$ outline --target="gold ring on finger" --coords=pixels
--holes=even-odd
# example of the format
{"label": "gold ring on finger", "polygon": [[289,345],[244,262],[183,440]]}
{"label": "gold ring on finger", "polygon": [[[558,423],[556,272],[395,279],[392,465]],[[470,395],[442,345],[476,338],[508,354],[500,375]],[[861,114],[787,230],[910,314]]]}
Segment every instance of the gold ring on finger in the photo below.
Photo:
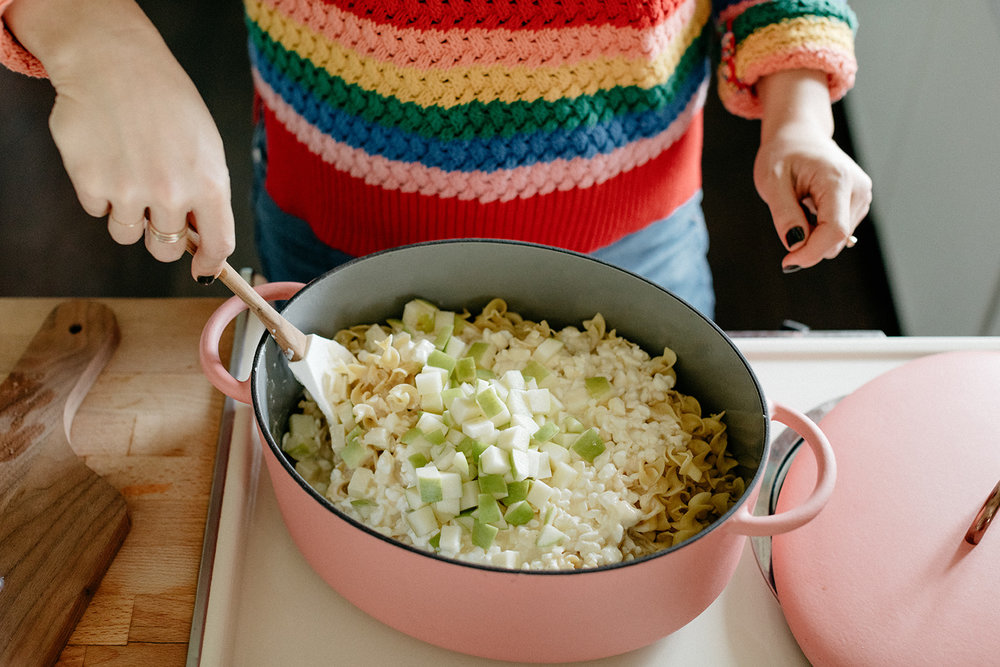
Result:
{"label": "gold ring on finger", "polygon": [[126,223],[119,220],[112,214],[109,214],[109,220],[113,222],[118,225],[127,229],[131,229],[144,223],[146,218],[144,217],[133,223]]}
{"label": "gold ring on finger", "polygon": [[183,229],[179,231],[170,233],[163,232],[157,229],[150,223],[147,227],[152,237],[159,242],[166,244],[173,244],[183,239],[187,236],[187,229]]}

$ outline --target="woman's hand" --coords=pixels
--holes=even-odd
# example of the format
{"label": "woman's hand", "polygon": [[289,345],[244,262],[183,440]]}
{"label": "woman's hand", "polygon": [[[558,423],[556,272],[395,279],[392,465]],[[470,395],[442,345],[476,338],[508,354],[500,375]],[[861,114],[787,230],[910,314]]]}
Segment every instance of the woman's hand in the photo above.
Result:
{"label": "woman's hand", "polygon": [[192,261],[193,277],[216,277],[235,245],[229,178],[221,136],[196,88],[172,55],[155,28],[132,0],[108,0],[98,3],[81,3],[76,0],[17,0],[5,12],[6,21],[21,43],[44,64],[57,94],[49,121],[52,136],[83,208],[94,217],[108,216],[109,235],[120,244],[132,244],[143,238],[151,254],[161,261],[173,261],[184,255],[186,231],[189,225],[200,233],[200,247]]}
{"label": "woman's hand", "polygon": [[[756,86],[763,105],[761,141],[754,167],[754,181],[758,192],[769,208],[778,234],[789,252],[782,261],[783,271],[791,272],[837,256],[842,249],[851,245],[854,230],[868,212],[872,197],[872,179],[832,140],[833,122],[825,74],[806,70],[792,70],[773,74],[760,80]],[[815,225],[809,222],[803,206],[816,216]]]}

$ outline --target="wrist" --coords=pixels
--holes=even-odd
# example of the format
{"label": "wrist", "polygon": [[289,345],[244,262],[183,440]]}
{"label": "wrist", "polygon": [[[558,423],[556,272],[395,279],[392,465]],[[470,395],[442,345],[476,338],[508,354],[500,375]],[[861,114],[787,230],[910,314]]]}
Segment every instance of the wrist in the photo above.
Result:
{"label": "wrist", "polygon": [[142,46],[152,44],[151,39],[162,43],[155,28],[133,0],[102,0],[98,2],[81,2],[77,0],[14,0],[4,12],[4,22],[23,47],[43,64],[54,85],[58,86],[59,80],[72,79],[77,72],[94,73],[117,60],[115,53],[125,53],[131,44]]}
{"label": "wrist", "polygon": [[799,69],[781,71],[761,78],[757,84],[757,92],[762,105],[761,128],[761,141],[766,142],[774,139],[780,134],[792,131],[796,133],[818,133],[828,138],[833,136],[834,125],[829,90],[825,73],[814,70]]}

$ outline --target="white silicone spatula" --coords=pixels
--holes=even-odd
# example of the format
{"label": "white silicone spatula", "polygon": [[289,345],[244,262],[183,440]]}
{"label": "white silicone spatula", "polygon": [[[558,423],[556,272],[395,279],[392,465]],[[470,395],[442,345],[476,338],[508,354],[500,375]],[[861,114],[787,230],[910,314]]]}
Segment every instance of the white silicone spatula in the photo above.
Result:
{"label": "white silicone spatula", "polygon": [[[231,265],[225,263],[218,279],[240,298],[261,321],[285,355],[294,376],[305,388],[315,401],[330,424],[337,422],[328,392],[336,374],[346,372],[346,365],[358,361],[349,350],[335,341],[313,334],[305,334],[277,312]],[[198,235],[189,229],[186,249],[192,254],[198,249]]]}

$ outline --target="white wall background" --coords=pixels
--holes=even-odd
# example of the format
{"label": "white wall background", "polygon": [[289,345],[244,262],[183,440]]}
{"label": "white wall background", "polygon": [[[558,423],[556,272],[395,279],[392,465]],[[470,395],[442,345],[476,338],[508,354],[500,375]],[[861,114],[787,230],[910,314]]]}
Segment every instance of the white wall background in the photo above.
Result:
{"label": "white wall background", "polygon": [[881,0],[850,0],[860,20],[856,46],[860,69],[856,85],[845,99],[858,156],[874,181],[873,211],[903,331],[906,335],[1000,335],[1000,0],[909,0],[905,2]]}

